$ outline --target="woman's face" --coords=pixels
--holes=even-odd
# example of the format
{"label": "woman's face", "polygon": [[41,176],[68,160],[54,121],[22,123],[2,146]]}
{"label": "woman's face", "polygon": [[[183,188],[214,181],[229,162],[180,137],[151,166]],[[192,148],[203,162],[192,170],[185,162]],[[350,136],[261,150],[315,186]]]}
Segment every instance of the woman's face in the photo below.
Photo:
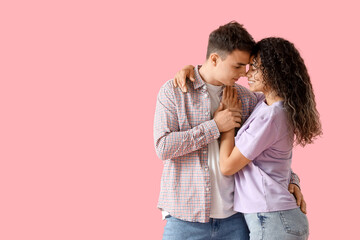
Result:
{"label": "woman's face", "polygon": [[259,57],[254,57],[253,55],[250,59],[250,65],[249,70],[247,73],[249,88],[251,91],[256,92],[263,92],[263,94],[265,90],[265,86],[262,73],[260,69],[260,67],[261,61]]}

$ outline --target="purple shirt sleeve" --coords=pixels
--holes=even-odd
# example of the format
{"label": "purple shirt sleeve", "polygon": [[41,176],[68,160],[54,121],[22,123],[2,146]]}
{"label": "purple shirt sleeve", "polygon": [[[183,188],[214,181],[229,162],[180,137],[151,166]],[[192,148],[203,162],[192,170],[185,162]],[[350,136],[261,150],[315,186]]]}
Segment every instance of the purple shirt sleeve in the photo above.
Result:
{"label": "purple shirt sleeve", "polygon": [[236,146],[244,156],[250,160],[253,160],[259,155],[266,149],[270,147],[277,139],[277,128],[275,124],[271,115],[269,117],[263,116],[256,117],[242,133],[236,136],[235,141]]}

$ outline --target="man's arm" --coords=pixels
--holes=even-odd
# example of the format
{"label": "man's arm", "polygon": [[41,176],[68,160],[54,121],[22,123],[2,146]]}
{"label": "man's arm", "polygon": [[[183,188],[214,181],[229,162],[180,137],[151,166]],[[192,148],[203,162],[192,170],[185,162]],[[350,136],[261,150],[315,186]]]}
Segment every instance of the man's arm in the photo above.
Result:
{"label": "man's arm", "polygon": [[202,123],[195,127],[186,131],[182,131],[180,132],[178,116],[176,106],[176,101],[174,94],[171,90],[167,89],[165,84],[161,89],[158,95],[156,107],[154,126],[154,139],[156,152],[159,158],[163,160],[175,158],[197,150],[205,146],[215,139],[217,139],[220,134],[218,129],[214,120],[210,120]]}
{"label": "man's arm", "polygon": [[227,131],[235,127],[240,127],[239,123],[241,120],[238,113],[227,110],[222,111],[222,110],[219,106],[217,117],[211,120],[206,121],[193,128],[186,131],[180,131],[178,116],[173,88],[169,89],[165,84],[161,89],[158,95],[156,107],[154,126],[154,141],[156,152],[159,158],[163,160],[175,158],[195,151],[207,145],[215,139],[217,139],[222,131]]}
{"label": "man's arm", "polygon": [[300,180],[297,174],[295,174],[291,169],[291,173],[290,184],[294,184],[298,186],[300,189]]}
{"label": "man's arm", "polygon": [[292,171],[291,170],[291,175],[289,187],[288,188],[289,192],[293,194],[296,199],[298,207],[299,205],[301,210],[301,211],[306,214],[307,213],[306,208],[306,203],[304,199],[303,195],[300,188],[300,178]]}

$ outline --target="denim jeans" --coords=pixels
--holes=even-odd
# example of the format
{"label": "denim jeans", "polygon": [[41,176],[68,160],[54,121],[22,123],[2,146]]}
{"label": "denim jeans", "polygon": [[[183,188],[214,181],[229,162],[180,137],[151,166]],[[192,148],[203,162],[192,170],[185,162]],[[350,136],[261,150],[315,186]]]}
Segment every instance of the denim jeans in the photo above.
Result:
{"label": "denim jeans", "polygon": [[205,223],[193,222],[184,221],[170,216],[166,217],[167,222],[164,229],[163,240],[234,240],[249,240],[249,231],[242,213],[237,213],[225,219],[210,219],[210,222]]}
{"label": "denim jeans", "polygon": [[304,240],[308,239],[309,233],[309,228],[308,221],[306,215],[301,212],[300,207],[295,209],[281,211],[258,213],[244,214],[245,219],[250,231],[250,240]]}

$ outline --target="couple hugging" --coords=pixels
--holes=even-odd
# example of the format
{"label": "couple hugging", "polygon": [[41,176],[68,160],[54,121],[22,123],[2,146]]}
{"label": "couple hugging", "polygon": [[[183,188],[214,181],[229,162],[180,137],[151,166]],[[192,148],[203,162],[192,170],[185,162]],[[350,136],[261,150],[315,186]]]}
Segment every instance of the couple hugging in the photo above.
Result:
{"label": "couple hugging", "polygon": [[[234,239],[243,240],[272,239],[276,240],[299,239],[308,239],[309,227],[306,215],[306,205],[299,187],[299,178],[291,170],[292,150],[295,144],[305,145],[313,142],[322,132],[311,81],[302,57],[292,43],[282,38],[266,38],[256,43],[252,37],[240,23],[231,22],[213,31],[209,37],[206,59],[202,65],[184,67],[176,76],[161,87],[157,99],[154,124],[154,142],[157,155],[164,163],[158,207],[166,220],[163,239]],[[249,89],[235,83],[238,79],[247,76]]]}

